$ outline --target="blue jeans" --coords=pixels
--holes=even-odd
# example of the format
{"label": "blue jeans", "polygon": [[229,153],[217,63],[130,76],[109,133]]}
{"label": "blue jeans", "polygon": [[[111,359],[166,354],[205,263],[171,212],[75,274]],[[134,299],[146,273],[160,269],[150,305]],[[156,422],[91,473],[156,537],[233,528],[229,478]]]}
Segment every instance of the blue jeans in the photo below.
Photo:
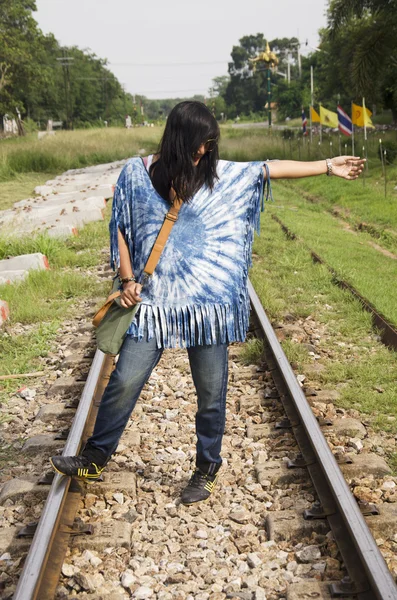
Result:
{"label": "blue jeans", "polygon": [[[109,458],[115,452],[122,434],[143,388],[161,357],[163,349],[157,347],[155,339],[139,341],[128,335],[123,344],[116,367],[111,376],[102,398],[93,433],[85,446],[100,451]],[[198,408],[195,419],[197,440],[196,451],[196,464],[203,472],[211,474],[218,469],[222,461],[220,454],[225,424],[226,401],[228,370],[228,343],[196,346],[187,349],[193,379],[197,394]]]}

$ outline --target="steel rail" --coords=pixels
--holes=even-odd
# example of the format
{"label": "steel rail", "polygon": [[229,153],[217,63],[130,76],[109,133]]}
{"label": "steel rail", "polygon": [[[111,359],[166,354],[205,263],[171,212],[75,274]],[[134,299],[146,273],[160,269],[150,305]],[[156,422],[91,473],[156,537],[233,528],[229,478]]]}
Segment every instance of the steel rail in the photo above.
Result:
{"label": "steel rail", "polygon": [[[360,598],[375,598],[379,600],[397,600],[397,588],[393,578],[358,506],[330,449],[318,423],[275,334],[270,322],[252,285],[249,280],[248,285],[251,304],[261,328],[269,346],[273,357],[298,416],[299,422],[295,423],[293,427],[304,431],[309,441],[312,453],[316,458],[316,465],[308,472],[319,471],[328,484],[333,503],[337,508],[345,529],[348,533],[359,560],[358,570],[363,572],[370,586],[369,590],[361,589],[357,591]],[[327,517],[334,534],[333,523],[337,528],[340,523],[335,523],[334,514]],[[345,556],[341,553],[347,568]]]}
{"label": "steel rail", "polygon": [[[43,572],[49,556],[49,550],[71,482],[71,478],[56,474],[52,484],[21,574],[12,600],[33,600],[37,594]],[[77,454],[81,444],[83,433],[99,377],[106,357],[101,351],[97,350],[92,363],[70,431],[63,452],[64,457]]]}

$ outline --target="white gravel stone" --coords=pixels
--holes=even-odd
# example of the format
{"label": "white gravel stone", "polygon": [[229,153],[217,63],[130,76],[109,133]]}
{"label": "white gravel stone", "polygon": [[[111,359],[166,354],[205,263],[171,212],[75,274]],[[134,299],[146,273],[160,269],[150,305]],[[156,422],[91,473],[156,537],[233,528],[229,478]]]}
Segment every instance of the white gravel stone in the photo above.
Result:
{"label": "white gravel stone", "polygon": [[8,551],[0,556],[0,561],[8,561],[12,560],[11,555]]}
{"label": "white gravel stone", "polygon": [[363,449],[363,445],[362,441],[358,438],[351,438],[348,443],[348,445],[354,449],[358,452],[359,452]]}
{"label": "white gravel stone", "polygon": [[62,568],[61,570],[63,575],[66,577],[72,577],[80,570],[73,565],[68,563],[63,563]]}
{"label": "white gravel stone", "polygon": [[115,499],[117,503],[121,505],[124,504],[124,495],[121,493],[114,493],[113,495],[114,501]]}
{"label": "white gravel stone", "polygon": [[302,550],[295,552],[295,555],[301,563],[306,563],[314,561],[321,558],[321,551],[319,547],[314,545],[304,547]]}
{"label": "white gravel stone", "polygon": [[296,561],[292,561],[288,563],[286,569],[287,567],[287,570],[293,573],[295,572],[298,566],[298,563]]}
{"label": "white gravel stone", "polygon": [[255,568],[261,565],[262,563],[262,561],[260,557],[255,553],[249,553],[247,556],[247,560],[248,564],[251,568]]}
{"label": "white gravel stone", "polygon": [[132,570],[127,570],[123,573],[122,574],[120,579],[121,583],[121,584],[124,588],[129,589],[137,582],[137,579],[134,574]]}
{"label": "white gravel stone", "polygon": [[326,567],[326,563],[320,562],[322,563],[317,563],[312,566],[312,568],[318,572],[323,573],[325,572]]}
{"label": "white gravel stone", "polygon": [[25,387],[18,392],[20,397],[21,397],[26,400],[33,400],[36,396],[36,390],[29,388],[27,388]]}
{"label": "white gravel stone", "polygon": [[257,587],[255,591],[255,600],[267,600],[265,590],[262,588],[261,587]]}
{"label": "white gravel stone", "polygon": [[153,597],[153,593],[154,594],[153,590],[145,586],[141,586],[133,593],[132,598],[139,600],[145,600],[145,599]]}
{"label": "white gravel stone", "polygon": [[82,556],[83,558],[89,562],[95,567],[99,566],[103,561],[99,557],[94,555],[91,551],[87,550],[85,550]]}
{"label": "white gravel stone", "polygon": [[386,481],[382,483],[381,489],[385,490],[389,490],[395,488],[393,487],[397,487],[396,486],[395,482],[390,480],[391,481]]}
{"label": "white gravel stone", "polygon": [[179,410],[177,409],[167,409],[165,413],[166,418],[167,420],[171,420],[175,418],[179,413]]}
{"label": "white gravel stone", "polygon": [[201,529],[198,529],[195,535],[196,538],[201,539],[206,539],[208,538],[208,534],[205,530]]}

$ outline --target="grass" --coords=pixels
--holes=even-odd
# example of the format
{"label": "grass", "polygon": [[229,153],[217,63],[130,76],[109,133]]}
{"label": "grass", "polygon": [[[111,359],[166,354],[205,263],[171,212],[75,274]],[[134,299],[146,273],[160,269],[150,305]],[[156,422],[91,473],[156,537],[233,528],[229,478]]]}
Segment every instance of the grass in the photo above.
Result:
{"label": "grass", "polygon": [[70,169],[110,162],[132,156],[144,148],[148,153],[156,148],[161,134],[161,128],[139,128],[130,130],[119,128],[81,130],[70,132],[65,131],[57,132],[55,136],[48,137],[38,140],[34,133],[23,138],[17,138],[2,141],[0,145],[0,182],[8,181],[17,178],[19,174],[32,172],[41,173],[58,173]]}
{"label": "grass", "polygon": [[241,354],[239,356],[243,363],[248,365],[258,363],[263,359],[264,347],[263,341],[257,338],[253,338],[248,340],[244,344]]}
{"label": "grass", "polygon": [[[42,365],[40,359],[41,357],[45,357],[51,349],[60,324],[59,320],[53,320],[51,323],[47,322],[41,323],[30,332],[18,335],[10,335],[3,331],[0,337],[0,353],[1,375],[22,373],[20,374],[41,370]],[[14,393],[24,383],[23,379],[1,381],[0,390],[0,401],[6,405],[9,394]],[[6,412],[2,409],[2,417],[7,418]]]}
{"label": "grass", "polygon": [[11,285],[0,285],[0,297],[8,302],[10,309],[11,323],[31,324],[35,323],[50,322],[67,317],[69,307],[76,298],[96,296],[100,294],[106,295],[102,284],[98,284],[94,278],[73,272],[68,272],[40,270],[30,271],[30,275],[25,280]]}
{"label": "grass", "polygon": [[35,172],[29,172],[27,173],[22,173],[15,176],[12,179],[4,181],[0,181],[0,210],[4,210],[12,207],[14,203],[22,199],[34,196],[34,189],[36,186],[43,185],[46,181],[55,177],[56,173],[52,172],[37,173]]}
{"label": "grass", "polygon": [[0,237],[0,260],[10,256],[15,256],[32,253],[41,253],[48,257],[51,268],[72,267],[77,267],[86,268],[98,265],[100,258],[100,252],[108,243],[108,221],[111,210],[110,202],[106,207],[104,221],[94,222],[88,224],[83,228],[79,230],[79,235],[75,237],[71,237],[64,240],[50,237],[44,232],[34,237],[9,238],[5,237]]}
{"label": "grass", "polygon": [[388,350],[379,342],[371,328],[371,318],[350,295],[332,284],[331,277],[324,266],[313,264],[303,243],[288,241],[277,224],[272,220],[269,211],[262,216],[262,234],[254,243],[254,264],[250,274],[251,280],[268,314],[272,321],[282,321],[287,312],[297,320],[303,320],[310,316],[315,322],[320,334],[319,352],[321,356],[319,361],[323,366],[323,371],[316,371],[312,366],[316,362],[303,344],[288,338],[282,344],[290,361],[294,362],[298,372],[306,374],[309,382],[321,388],[337,389],[340,394],[339,406],[354,408],[371,416],[372,423],[375,427],[396,432],[396,423],[387,417],[397,417],[397,391],[395,385],[395,368],[397,353]]}
{"label": "grass", "polygon": [[[0,333],[0,354],[1,374],[24,373],[40,369],[40,357],[45,356],[52,346],[59,326],[64,319],[72,316],[76,310],[76,301],[80,298],[105,297],[109,288],[109,281],[98,282],[90,273],[89,268],[95,267],[103,261],[102,249],[108,245],[108,218],[110,210],[109,205],[105,221],[89,224],[79,231],[79,236],[68,239],[64,241],[51,238],[43,234],[34,238],[24,238],[0,239],[0,258],[26,253],[41,252],[48,257],[51,269],[43,271],[32,271],[24,282],[0,286],[0,297],[9,303],[11,320],[7,324],[6,330]],[[14,392],[24,383],[23,379],[0,382],[0,400],[6,402],[9,395]],[[7,329],[16,323],[20,323],[31,326],[32,331],[18,335],[7,335]]]}
{"label": "grass", "polygon": [[380,166],[371,166],[370,175],[366,177],[365,184],[363,179],[352,182],[344,181],[336,178],[326,179],[320,177],[289,181],[285,180],[281,183],[285,188],[292,191],[296,194],[303,192],[304,197],[313,202],[319,204],[328,210],[337,214],[352,225],[356,229],[362,229],[362,223],[366,224],[365,228],[380,241],[382,245],[392,251],[397,251],[397,193],[393,189],[397,182],[397,166],[388,167],[389,191],[386,199],[384,193],[384,180]]}
{"label": "grass", "polygon": [[397,304],[395,295],[391,293],[391,283],[397,277],[397,266],[396,261],[382,254],[370,245],[371,236],[365,232],[355,233],[340,226],[340,223],[327,213],[323,211],[322,207],[305,201],[294,190],[278,187],[275,193],[280,204],[269,206],[269,213],[276,213],[287,226],[305,242],[308,246],[322,257],[340,276],[348,281],[382,313],[390,321],[397,325]]}

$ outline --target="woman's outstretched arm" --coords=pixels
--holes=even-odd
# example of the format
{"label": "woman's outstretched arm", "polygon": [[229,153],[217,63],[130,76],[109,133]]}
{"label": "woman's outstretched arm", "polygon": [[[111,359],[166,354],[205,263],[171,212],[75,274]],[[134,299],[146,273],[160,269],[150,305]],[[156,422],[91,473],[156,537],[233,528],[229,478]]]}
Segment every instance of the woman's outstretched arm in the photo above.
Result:
{"label": "woman's outstretched arm", "polygon": [[[327,160],[309,161],[301,161],[285,160],[271,161],[266,163],[269,169],[270,179],[293,178],[300,178],[313,176],[327,174],[328,170],[328,161],[330,161],[330,165],[331,174],[349,180],[354,180],[360,175],[364,167],[365,160],[358,157],[348,156],[339,156]],[[266,177],[266,170],[264,167],[265,175]]]}

